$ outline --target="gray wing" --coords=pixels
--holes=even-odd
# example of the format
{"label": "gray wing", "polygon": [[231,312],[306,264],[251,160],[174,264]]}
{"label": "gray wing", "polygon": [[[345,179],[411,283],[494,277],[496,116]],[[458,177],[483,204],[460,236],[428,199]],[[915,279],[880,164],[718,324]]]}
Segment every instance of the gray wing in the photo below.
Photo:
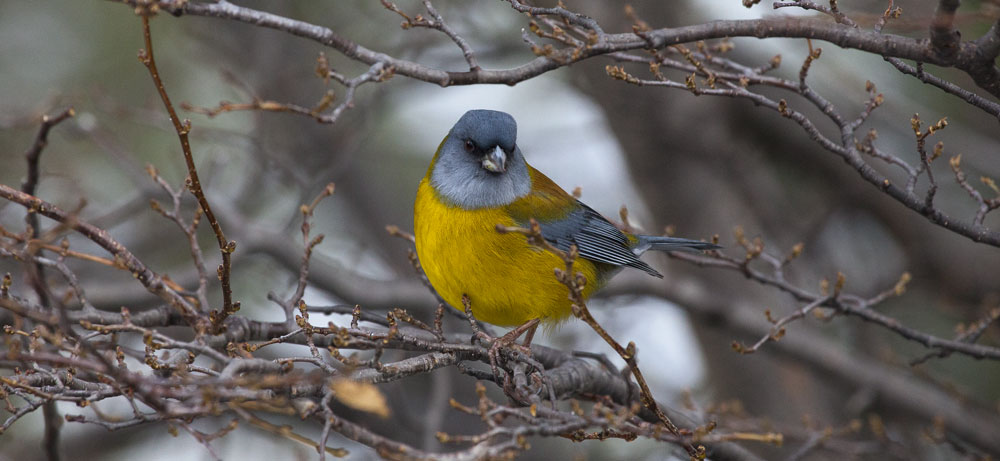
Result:
{"label": "gray wing", "polygon": [[628,266],[643,270],[651,275],[662,278],[661,274],[640,259],[632,250],[632,246],[625,234],[597,212],[581,202],[577,201],[579,208],[564,219],[545,222],[539,221],[542,237],[561,250],[568,251],[572,244],[576,244],[581,257],[594,261],[619,266]]}

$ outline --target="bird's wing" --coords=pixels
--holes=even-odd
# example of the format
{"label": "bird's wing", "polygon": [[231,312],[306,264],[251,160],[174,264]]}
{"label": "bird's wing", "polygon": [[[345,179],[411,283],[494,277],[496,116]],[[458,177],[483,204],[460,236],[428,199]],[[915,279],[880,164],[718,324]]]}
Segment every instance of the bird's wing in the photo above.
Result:
{"label": "bird's wing", "polygon": [[532,217],[538,221],[543,238],[561,250],[567,251],[572,244],[576,244],[580,256],[589,260],[619,266],[627,266],[637,268],[657,277],[663,277],[657,271],[637,257],[632,250],[633,242],[621,231],[596,211],[571,196],[543,174],[529,166],[532,180],[532,192],[509,205],[510,214],[515,221],[526,226]]}

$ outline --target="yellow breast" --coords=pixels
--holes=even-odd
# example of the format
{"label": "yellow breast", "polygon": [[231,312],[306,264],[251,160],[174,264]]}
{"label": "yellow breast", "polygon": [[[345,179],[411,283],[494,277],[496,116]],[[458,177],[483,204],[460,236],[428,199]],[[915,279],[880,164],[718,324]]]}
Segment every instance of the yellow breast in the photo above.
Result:
{"label": "yellow breast", "polygon": [[[556,280],[553,269],[565,267],[562,261],[554,254],[530,245],[522,234],[498,234],[496,224],[512,226],[517,223],[502,209],[467,210],[443,203],[425,177],[420,183],[415,204],[415,222],[416,250],[424,271],[437,292],[452,306],[462,311],[462,294],[470,296],[474,316],[484,322],[504,326],[519,325],[536,318],[549,322],[561,321],[571,314],[568,289]],[[589,261],[579,258],[573,270],[582,272],[589,280],[584,295],[588,296],[599,283],[595,266]]]}

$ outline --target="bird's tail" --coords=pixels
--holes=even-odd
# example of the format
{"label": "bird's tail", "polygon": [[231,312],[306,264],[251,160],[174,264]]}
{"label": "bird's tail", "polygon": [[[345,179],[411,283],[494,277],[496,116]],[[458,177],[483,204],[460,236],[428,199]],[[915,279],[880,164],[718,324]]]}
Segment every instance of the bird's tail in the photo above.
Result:
{"label": "bird's tail", "polygon": [[682,238],[659,236],[641,235],[637,235],[638,244],[632,249],[635,254],[639,255],[651,249],[661,251],[696,251],[717,249],[721,248],[721,246],[707,242]]}

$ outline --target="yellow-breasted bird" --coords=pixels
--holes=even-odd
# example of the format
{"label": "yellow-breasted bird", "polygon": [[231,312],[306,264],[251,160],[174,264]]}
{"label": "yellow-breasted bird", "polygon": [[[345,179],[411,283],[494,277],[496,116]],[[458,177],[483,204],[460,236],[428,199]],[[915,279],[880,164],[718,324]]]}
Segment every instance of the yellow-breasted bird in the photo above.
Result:
{"label": "yellow-breasted bird", "polygon": [[415,244],[420,263],[430,282],[441,297],[456,309],[463,310],[462,296],[469,296],[473,314],[477,319],[500,326],[537,325],[537,321],[558,322],[572,314],[567,288],[554,277],[554,269],[566,266],[558,256],[530,244],[523,234],[497,232],[497,225],[527,227],[532,218],[538,221],[543,239],[565,252],[574,243],[580,253],[573,270],[583,272],[587,281],[583,294],[586,298],[626,265],[662,278],[661,274],[637,257],[647,250],[712,249],[717,245],[688,239],[624,233],[598,213],[563,190],[550,179],[527,163],[516,143],[517,123],[508,113],[488,110],[473,110],[465,113],[444,138],[419,186],[415,203]]}

